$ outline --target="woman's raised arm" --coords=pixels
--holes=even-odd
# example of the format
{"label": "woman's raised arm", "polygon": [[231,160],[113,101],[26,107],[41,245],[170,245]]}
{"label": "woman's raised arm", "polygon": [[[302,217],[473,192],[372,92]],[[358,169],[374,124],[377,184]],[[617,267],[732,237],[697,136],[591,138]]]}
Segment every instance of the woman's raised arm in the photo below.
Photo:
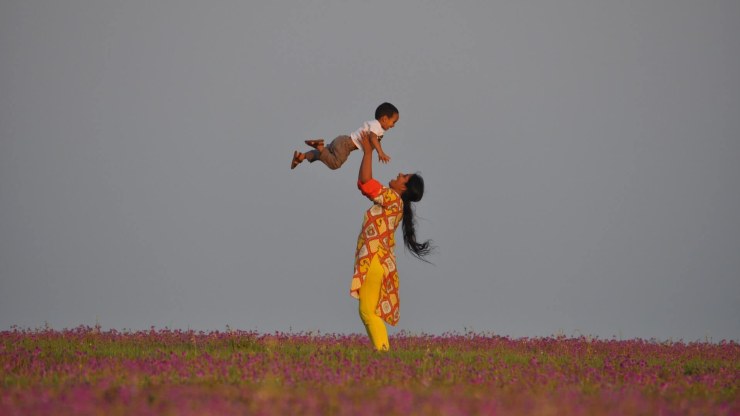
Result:
{"label": "woman's raised arm", "polygon": [[363,152],[363,158],[359,170],[358,181],[363,184],[373,179],[372,174],[372,154],[373,150],[368,132],[362,132],[360,141]]}

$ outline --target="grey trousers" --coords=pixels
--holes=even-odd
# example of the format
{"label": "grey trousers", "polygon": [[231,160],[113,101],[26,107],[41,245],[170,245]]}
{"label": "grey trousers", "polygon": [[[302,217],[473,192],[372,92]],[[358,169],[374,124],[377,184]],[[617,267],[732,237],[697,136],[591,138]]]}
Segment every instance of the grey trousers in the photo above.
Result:
{"label": "grey trousers", "polygon": [[339,135],[332,142],[327,145],[325,145],[322,151],[314,150],[307,152],[305,159],[312,163],[317,160],[321,161],[332,170],[338,169],[347,159],[351,151],[357,149],[354,143],[348,135]]}

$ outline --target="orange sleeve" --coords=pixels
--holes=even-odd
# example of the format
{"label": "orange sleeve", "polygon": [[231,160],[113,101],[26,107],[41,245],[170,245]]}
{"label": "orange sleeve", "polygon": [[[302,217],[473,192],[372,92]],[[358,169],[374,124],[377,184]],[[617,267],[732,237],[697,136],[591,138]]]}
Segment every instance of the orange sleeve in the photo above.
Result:
{"label": "orange sleeve", "polygon": [[362,182],[358,180],[358,189],[367,197],[372,200],[376,198],[380,194],[383,187],[381,183],[374,179],[370,179],[369,181],[363,184]]}

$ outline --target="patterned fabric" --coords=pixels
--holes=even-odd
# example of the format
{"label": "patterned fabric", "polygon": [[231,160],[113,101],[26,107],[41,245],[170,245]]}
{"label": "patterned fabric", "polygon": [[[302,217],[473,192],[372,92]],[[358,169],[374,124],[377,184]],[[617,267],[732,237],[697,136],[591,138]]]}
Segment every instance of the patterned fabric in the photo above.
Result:
{"label": "patterned fabric", "polygon": [[400,316],[398,291],[399,283],[394,252],[395,241],[394,236],[395,231],[402,219],[403,211],[403,202],[399,194],[375,180],[371,180],[364,184],[358,181],[358,187],[374,204],[365,212],[362,229],[358,237],[355,259],[354,275],[352,280],[350,292],[351,296],[359,299],[359,290],[365,280],[373,256],[377,255],[383,268],[383,281],[381,285],[379,301],[375,313],[390,325],[397,325]]}

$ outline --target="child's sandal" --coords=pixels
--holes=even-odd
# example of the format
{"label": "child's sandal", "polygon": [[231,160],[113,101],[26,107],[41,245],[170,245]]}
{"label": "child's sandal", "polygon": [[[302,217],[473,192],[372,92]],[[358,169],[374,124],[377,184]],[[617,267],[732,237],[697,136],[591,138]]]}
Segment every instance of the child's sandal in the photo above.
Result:
{"label": "child's sandal", "polygon": [[298,152],[299,151],[294,151],[293,159],[292,160],[291,165],[291,169],[293,169],[299,164],[302,162],[302,157],[301,159],[302,153]]}
{"label": "child's sandal", "polygon": [[317,139],[313,140],[305,140],[305,142],[308,146],[316,148],[317,146],[322,145],[323,145],[324,141],[323,139]]}

